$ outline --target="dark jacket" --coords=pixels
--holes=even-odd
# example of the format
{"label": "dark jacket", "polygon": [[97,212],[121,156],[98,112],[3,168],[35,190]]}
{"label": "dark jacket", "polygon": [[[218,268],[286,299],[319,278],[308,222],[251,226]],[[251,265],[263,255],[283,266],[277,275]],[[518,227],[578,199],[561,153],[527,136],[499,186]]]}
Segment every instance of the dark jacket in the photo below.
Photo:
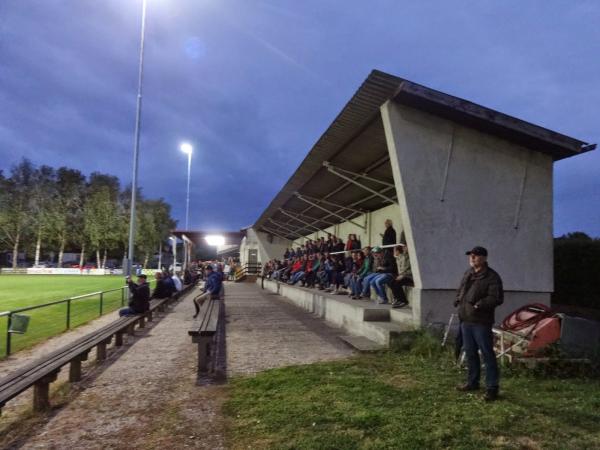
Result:
{"label": "dark jacket", "polygon": [[222,283],[222,279],[218,272],[212,272],[207,278],[205,286],[204,291],[210,293],[212,298],[218,298],[220,291]]}
{"label": "dark jacket", "polygon": [[152,295],[152,298],[161,299],[165,298],[170,297],[171,293],[172,293],[171,288],[163,279],[159,279],[161,280],[158,280],[155,288]]}
{"label": "dark jacket", "polygon": [[503,303],[503,289],[502,280],[498,274],[487,265],[481,272],[477,273],[471,268],[464,275],[457,293],[455,304],[458,308],[459,319],[463,322],[469,323],[482,324],[491,326],[495,321],[494,312],[496,307]]}
{"label": "dark jacket", "polygon": [[382,245],[389,245],[396,244],[396,232],[392,225],[391,227],[386,228],[382,239]]}
{"label": "dark jacket", "polygon": [[373,263],[374,265],[372,271],[379,273],[385,273],[396,274],[396,266],[394,258],[388,253],[381,253],[379,256],[375,255]]}
{"label": "dark jacket", "polygon": [[134,312],[138,314],[142,313],[147,312],[149,308],[150,290],[148,283],[144,283],[140,285],[130,281],[128,285],[130,291],[132,295],[129,301],[129,306]]}

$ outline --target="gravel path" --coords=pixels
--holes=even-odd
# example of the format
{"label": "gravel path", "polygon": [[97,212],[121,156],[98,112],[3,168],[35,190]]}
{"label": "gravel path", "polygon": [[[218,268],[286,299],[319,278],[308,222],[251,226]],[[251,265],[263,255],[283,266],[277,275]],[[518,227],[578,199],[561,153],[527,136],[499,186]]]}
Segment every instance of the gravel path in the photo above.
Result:
{"label": "gravel path", "polygon": [[337,337],[346,333],[329,326],[323,321],[298,308],[284,298],[265,290],[254,284],[238,284],[228,287],[226,292],[227,330],[227,366],[229,375],[249,374],[271,368],[345,358],[354,352]]}
{"label": "gravel path", "polygon": [[[68,402],[54,410],[11,447],[26,449],[162,449],[197,448],[218,449],[225,448],[224,434],[225,426],[221,411],[226,395],[226,386],[214,384],[196,385],[196,348],[187,334],[193,310],[190,293],[165,316],[144,330],[136,331],[136,338],[128,340],[122,349],[110,351],[108,361],[100,366],[91,365],[83,381],[72,386]],[[298,309],[281,298],[262,290],[254,284],[228,284],[226,288],[226,305],[227,319],[226,360],[228,376],[247,375],[269,368],[343,358],[353,354],[337,337],[342,332],[329,327],[322,321]]]}
{"label": "gravel path", "polygon": [[220,408],[222,386],[196,387],[196,350],[187,333],[193,310],[189,294],[158,322],[143,330],[136,331],[137,339],[127,343],[121,354],[111,353],[108,363],[98,366],[97,373],[93,373],[76,386],[82,390],[67,405],[52,414],[50,419],[18,448],[29,449],[63,449],[67,448],[86,449],[183,448],[223,448],[222,435],[222,422],[216,413]]}

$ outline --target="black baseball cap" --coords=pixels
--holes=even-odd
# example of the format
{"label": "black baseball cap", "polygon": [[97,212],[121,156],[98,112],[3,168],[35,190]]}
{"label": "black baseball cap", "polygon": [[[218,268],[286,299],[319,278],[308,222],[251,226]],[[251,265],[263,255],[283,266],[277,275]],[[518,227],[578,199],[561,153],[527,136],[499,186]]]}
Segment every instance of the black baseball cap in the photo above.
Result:
{"label": "black baseball cap", "polygon": [[479,256],[488,256],[488,253],[486,248],[480,246],[476,246],[471,250],[466,252],[465,254],[467,255],[471,255],[471,254]]}
{"label": "black baseball cap", "polygon": [[139,278],[147,279],[147,275],[143,274],[137,275],[138,279]]}

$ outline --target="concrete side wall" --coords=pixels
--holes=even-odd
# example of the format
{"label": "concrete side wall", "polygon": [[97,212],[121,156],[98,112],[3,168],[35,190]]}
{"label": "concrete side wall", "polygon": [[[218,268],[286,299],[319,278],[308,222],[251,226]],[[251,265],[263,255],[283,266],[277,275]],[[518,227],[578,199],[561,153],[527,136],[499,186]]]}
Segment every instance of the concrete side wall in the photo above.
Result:
{"label": "concrete side wall", "polygon": [[280,259],[285,252],[285,249],[290,247],[292,243],[289,241],[276,236],[272,236],[262,232],[256,232],[254,229],[250,228],[246,230],[246,236],[242,241],[240,248],[240,260],[242,265],[246,263],[248,259],[248,250],[253,249],[258,249],[258,261],[263,264],[268,261],[276,258]]}
{"label": "concrete side wall", "polygon": [[317,291],[304,289],[268,280],[256,280],[257,285],[263,284],[265,289],[278,294],[286,298],[296,306],[316,315],[333,325],[343,329],[350,334],[358,336],[364,336],[384,346],[390,346],[390,333],[385,323],[364,321],[364,309],[359,306],[346,303],[321,294]]}
{"label": "concrete side wall", "polygon": [[356,234],[363,246],[368,246],[381,245],[382,240],[380,235],[385,231],[384,223],[386,219],[391,219],[398,238],[404,227],[401,216],[400,206],[393,204],[372,212],[359,216],[351,221],[365,226],[365,230],[351,222],[344,222],[337,225],[326,228],[321,232],[317,232],[309,234],[303,239],[298,239],[294,241],[294,247],[300,245],[308,239],[316,239],[322,237],[326,237],[326,233],[331,233],[340,238],[342,238],[345,243],[349,234]]}
{"label": "concrete side wall", "polygon": [[[467,267],[466,250],[478,244],[488,248],[490,265],[498,271],[503,278],[505,289],[514,291],[551,292],[553,288],[552,205],[552,181],[553,169],[551,157],[420,111],[388,101],[381,109],[397,192],[401,204],[400,215],[405,228],[416,287],[424,289],[454,289]],[[518,227],[513,226],[518,215]]]}

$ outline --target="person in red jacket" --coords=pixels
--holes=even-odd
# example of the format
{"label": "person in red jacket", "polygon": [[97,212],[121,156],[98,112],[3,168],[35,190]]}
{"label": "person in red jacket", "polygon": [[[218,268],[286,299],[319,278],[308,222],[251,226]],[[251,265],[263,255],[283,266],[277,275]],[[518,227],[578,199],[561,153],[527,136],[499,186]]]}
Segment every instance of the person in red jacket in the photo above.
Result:
{"label": "person in red jacket", "polygon": [[348,237],[345,248],[346,251],[357,251],[361,250],[361,241],[357,239],[357,238],[356,234],[349,234]]}

